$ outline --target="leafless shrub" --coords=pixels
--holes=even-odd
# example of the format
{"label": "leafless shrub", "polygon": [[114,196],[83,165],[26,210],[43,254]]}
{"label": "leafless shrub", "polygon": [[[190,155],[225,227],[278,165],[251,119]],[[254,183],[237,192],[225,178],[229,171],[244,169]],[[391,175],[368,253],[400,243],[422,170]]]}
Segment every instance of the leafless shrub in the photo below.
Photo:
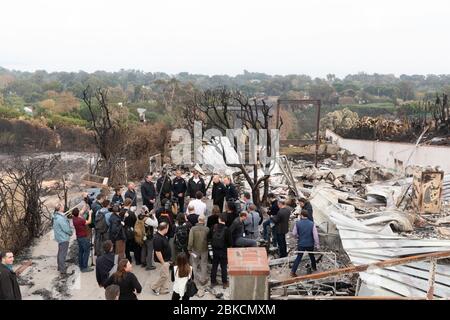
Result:
{"label": "leafless shrub", "polygon": [[5,161],[0,165],[0,245],[11,249],[17,251],[29,244],[32,239],[41,236],[44,230],[44,217],[49,221],[50,217],[46,213],[45,206],[41,198],[42,183],[48,174],[54,167],[60,158],[58,157],[35,159],[27,159],[18,157],[10,161]]}

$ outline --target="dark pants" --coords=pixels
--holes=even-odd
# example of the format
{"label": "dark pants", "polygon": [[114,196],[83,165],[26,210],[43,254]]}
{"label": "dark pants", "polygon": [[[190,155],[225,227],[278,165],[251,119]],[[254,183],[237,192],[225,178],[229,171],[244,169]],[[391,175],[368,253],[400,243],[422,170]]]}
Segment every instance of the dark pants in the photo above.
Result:
{"label": "dark pants", "polygon": [[[174,292],[173,293],[171,301],[172,300],[180,300],[180,295],[178,293]],[[188,300],[191,298],[186,294],[188,293],[185,293],[182,298],[182,300]]]}
{"label": "dark pants", "polygon": [[69,246],[69,241],[65,241],[65,242],[58,243],[58,250],[57,259],[58,271],[62,272],[66,272],[66,269],[65,262]]}
{"label": "dark pants", "polygon": [[154,266],[153,258],[154,254],[153,249],[153,238],[152,238],[144,241],[144,245],[141,248],[141,260],[142,264],[144,264],[148,267]]}
{"label": "dark pants", "polygon": [[94,243],[94,253],[97,257],[102,255],[106,252],[103,251],[103,243],[107,240],[109,239],[109,232],[101,233],[96,230],[95,232]]}
{"label": "dark pants", "polygon": [[182,197],[177,197],[178,201],[179,212],[184,212],[184,206],[185,198],[184,196]]}
{"label": "dark pants", "polygon": [[272,238],[272,245],[275,247],[277,247],[276,231],[275,226],[270,227],[270,221],[271,223],[270,217],[269,219],[263,222],[263,236],[264,240],[268,241],[269,239],[269,232],[271,232]]}
{"label": "dark pants", "polygon": [[211,273],[211,283],[213,284],[217,282],[216,278],[217,276],[217,271],[220,263],[222,282],[223,284],[228,282],[227,275],[227,253],[226,249],[220,250],[214,250],[213,248],[213,257]]}
{"label": "dark pants", "polygon": [[223,198],[221,199],[213,199],[213,205],[215,205],[219,206],[220,212],[223,212],[224,199]]}
{"label": "dark pants", "polygon": [[[296,272],[299,265],[303,256],[303,253],[298,253],[296,260],[294,262],[292,269],[292,273],[294,273]],[[311,261],[311,266],[312,270],[316,271],[316,262],[315,257],[313,253],[308,253],[309,256]],[[314,251],[314,247],[298,247],[298,251]]]}
{"label": "dark pants", "polygon": [[79,266],[80,270],[84,270],[88,268],[88,264],[90,249],[90,242],[88,238],[86,237],[77,238],[77,240],[79,249],[78,254]]}
{"label": "dark pants", "polygon": [[277,233],[276,236],[277,241],[278,245],[279,252],[280,258],[288,256],[287,255],[287,248],[286,239],[286,235],[284,234]]}
{"label": "dark pants", "polygon": [[154,208],[154,204],[149,202],[144,202],[143,205],[147,206],[147,207],[149,210],[150,211]]}
{"label": "dark pants", "polygon": [[125,250],[125,254],[127,259],[132,263],[131,253],[133,251],[136,264],[136,265],[140,265],[141,263],[141,247],[139,247],[134,240],[128,240],[126,241]]}

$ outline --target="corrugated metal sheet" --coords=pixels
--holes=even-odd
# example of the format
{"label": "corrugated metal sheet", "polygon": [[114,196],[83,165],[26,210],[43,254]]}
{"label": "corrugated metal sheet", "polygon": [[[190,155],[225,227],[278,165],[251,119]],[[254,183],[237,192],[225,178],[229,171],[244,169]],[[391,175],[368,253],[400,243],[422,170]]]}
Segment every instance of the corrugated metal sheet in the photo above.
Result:
{"label": "corrugated metal sheet", "polygon": [[450,174],[448,174],[444,176],[443,185],[443,199],[446,201],[450,201]]}
{"label": "corrugated metal sheet", "polygon": [[[412,255],[450,250],[450,241],[443,240],[411,239],[397,235],[389,227],[383,228],[368,226],[354,217],[347,216],[331,205],[328,215],[338,231],[344,248],[352,262],[357,265]],[[422,262],[380,269],[375,269],[360,274],[362,284],[359,295],[394,295],[408,297],[425,297],[428,289],[428,275],[430,266],[430,262]],[[436,277],[434,296],[438,298],[450,298],[450,265],[438,265]]]}

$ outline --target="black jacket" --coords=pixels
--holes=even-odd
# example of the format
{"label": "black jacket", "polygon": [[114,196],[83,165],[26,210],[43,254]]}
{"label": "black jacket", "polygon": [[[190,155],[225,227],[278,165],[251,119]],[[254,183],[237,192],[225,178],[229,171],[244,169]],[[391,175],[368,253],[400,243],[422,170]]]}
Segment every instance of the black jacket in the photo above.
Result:
{"label": "black jacket", "polygon": [[7,267],[0,263],[0,300],[22,300],[20,289],[17,279],[16,273],[8,269]]}
{"label": "black jacket", "polygon": [[122,195],[120,195],[114,194],[112,198],[111,203],[112,205],[116,205],[117,204],[122,205],[124,201]]}
{"label": "black jacket", "polygon": [[308,212],[308,219],[313,222],[314,222],[313,215],[313,209],[311,204],[309,203],[311,202],[306,202],[304,207],[302,208]]}
{"label": "black jacket", "polygon": [[225,228],[225,232],[224,233],[225,239],[224,248],[220,249],[213,247],[213,250],[218,250],[222,251],[223,250],[226,254],[226,249],[231,247],[233,246],[233,242],[232,235],[229,228],[226,225],[218,223],[218,224],[213,227],[213,229],[209,229],[213,232],[211,233],[221,232],[222,229]]}
{"label": "black jacket", "polygon": [[235,219],[239,217],[239,213],[235,212],[227,212],[227,221],[225,222],[227,227],[230,227],[234,221]]}
{"label": "black jacket", "polygon": [[104,285],[105,288],[112,284],[119,285],[120,289],[120,293],[119,300],[137,300],[137,296],[135,295],[134,290],[138,293],[142,293],[142,287],[135,275],[130,272],[126,272],[122,280],[118,281],[116,280],[114,275],[113,275],[107,279]]}
{"label": "black jacket", "polygon": [[110,236],[110,240],[114,242],[118,240],[126,240],[125,227],[121,224],[122,220],[117,214],[113,213],[110,218],[110,230],[109,228]]}
{"label": "black jacket", "polygon": [[178,194],[181,193],[185,194],[187,190],[187,185],[185,179],[184,179],[181,177],[175,177],[172,182],[172,190],[174,194],[174,196],[178,197]]}
{"label": "black jacket", "polygon": [[239,194],[235,185],[231,183],[229,185],[225,186],[226,193],[225,197],[227,201],[235,201],[239,199]]}
{"label": "black jacket", "polygon": [[175,224],[173,212],[170,210],[166,210],[163,208],[159,208],[156,212],[155,216],[157,219],[159,224],[162,222],[166,222],[169,226],[168,233],[165,235],[169,238],[170,238],[174,237],[175,233]]}
{"label": "black jacket", "polygon": [[233,245],[235,245],[236,240],[244,235],[244,224],[240,219],[238,216],[233,222],[229,228],[233,242]]}
{"label": "black jacket", "polygon": [[132,201],[132,206],[137,206],[137,192],[135,191],[127,190],[125,194],[125,199],[128,198],[130,198]]}
{"label": "black jacket", "polygon": [[149,206],[153,204],[149,202],[152,200],[156,199],[156,192],[155,187],[153,182],[149,182],[145,181],[141,186],[141,193],[143,201],[143,205]]}
{"label": "black jacket", "polygon": [[282,208],[277,212],[279,213],[271,218],[275,223],[276,232],[279,234],[285,234],[289,232],[289,221],[290,215],[292,211],[292,208],[288,206],[284,207],[286,208]]}
{"label": "black jacket", "polygon": [[206,186],[203,178],[199,177],[199,181],[197,182],[198,183],[194,182],[193,177],[191,177],[188,182],[187,187],[187,195],[192,198],[196,198],[195,197],[197,191],[201,191],[203,194],[204,196],[206,193]]}
{"label": "black jacket", "polygon": [[113,268],[114,264],[115,255],[114,252],[110,252],[103,255],[99,257],[96,261],[96,278],[99,285],[103,286],[106,281],[109,277],[109,273],[112,268]]}
{"label": "black jacket", "polygon": [[[162,177],[158,178],[156,186],[156,190],[158,194],[161,194],[161,196],[164,196],[172,191],[172,183],[169,176],[160,176]],[[164,185],[163,183],[164,181]]]}
{"label": "black jacket", "polygon": [[215,225],[219,223],[219,216],[217,215],[212,215],[207,218],[207,227],[208,227],[210,231],[208,237],[211,238],[212,236],[212,231]]}
{"label": "black jacket", "polygon": [[221,182],[217,183],[213,183],[212,192],[212,194],[213,204],[216,205],[222,204],[223,206],[224,199],[226,195],[226,192],[225,185]]}
{"label": "black jacket", "polygon": [[269,207],[268,214],[271,216],[273,216],[277,214],[279,210],[278,203],[277,199],[276,201],[275,199],[271,204],[270,209]]}
{"label": "black jacket", "polygon": [[129,227],[134,228],[137,220],[137,218],[136,214],[132,211],[128,210],[128,217],[124,218],[124,222],[126,227]]}

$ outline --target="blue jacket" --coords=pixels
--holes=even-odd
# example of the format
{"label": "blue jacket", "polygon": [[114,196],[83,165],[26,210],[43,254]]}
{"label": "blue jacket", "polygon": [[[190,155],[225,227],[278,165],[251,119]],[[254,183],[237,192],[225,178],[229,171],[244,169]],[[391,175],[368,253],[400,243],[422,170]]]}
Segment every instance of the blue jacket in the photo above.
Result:
{"label": "blue jacket", "polygon": [[56,211],[53,215],[53,221],[54,237],[57,242],[60,243],[69,241],[69,240],[73,233],[73,230],[70,225],[68,218],[61,213]]}
{"label": "blue jacket", "polygon": [[307,219],[300,219],[296,224],[297,231],[298,235],[298,246],[301,247],[314,247],[314,233],[313,235],[314,224],[311,220]]}

